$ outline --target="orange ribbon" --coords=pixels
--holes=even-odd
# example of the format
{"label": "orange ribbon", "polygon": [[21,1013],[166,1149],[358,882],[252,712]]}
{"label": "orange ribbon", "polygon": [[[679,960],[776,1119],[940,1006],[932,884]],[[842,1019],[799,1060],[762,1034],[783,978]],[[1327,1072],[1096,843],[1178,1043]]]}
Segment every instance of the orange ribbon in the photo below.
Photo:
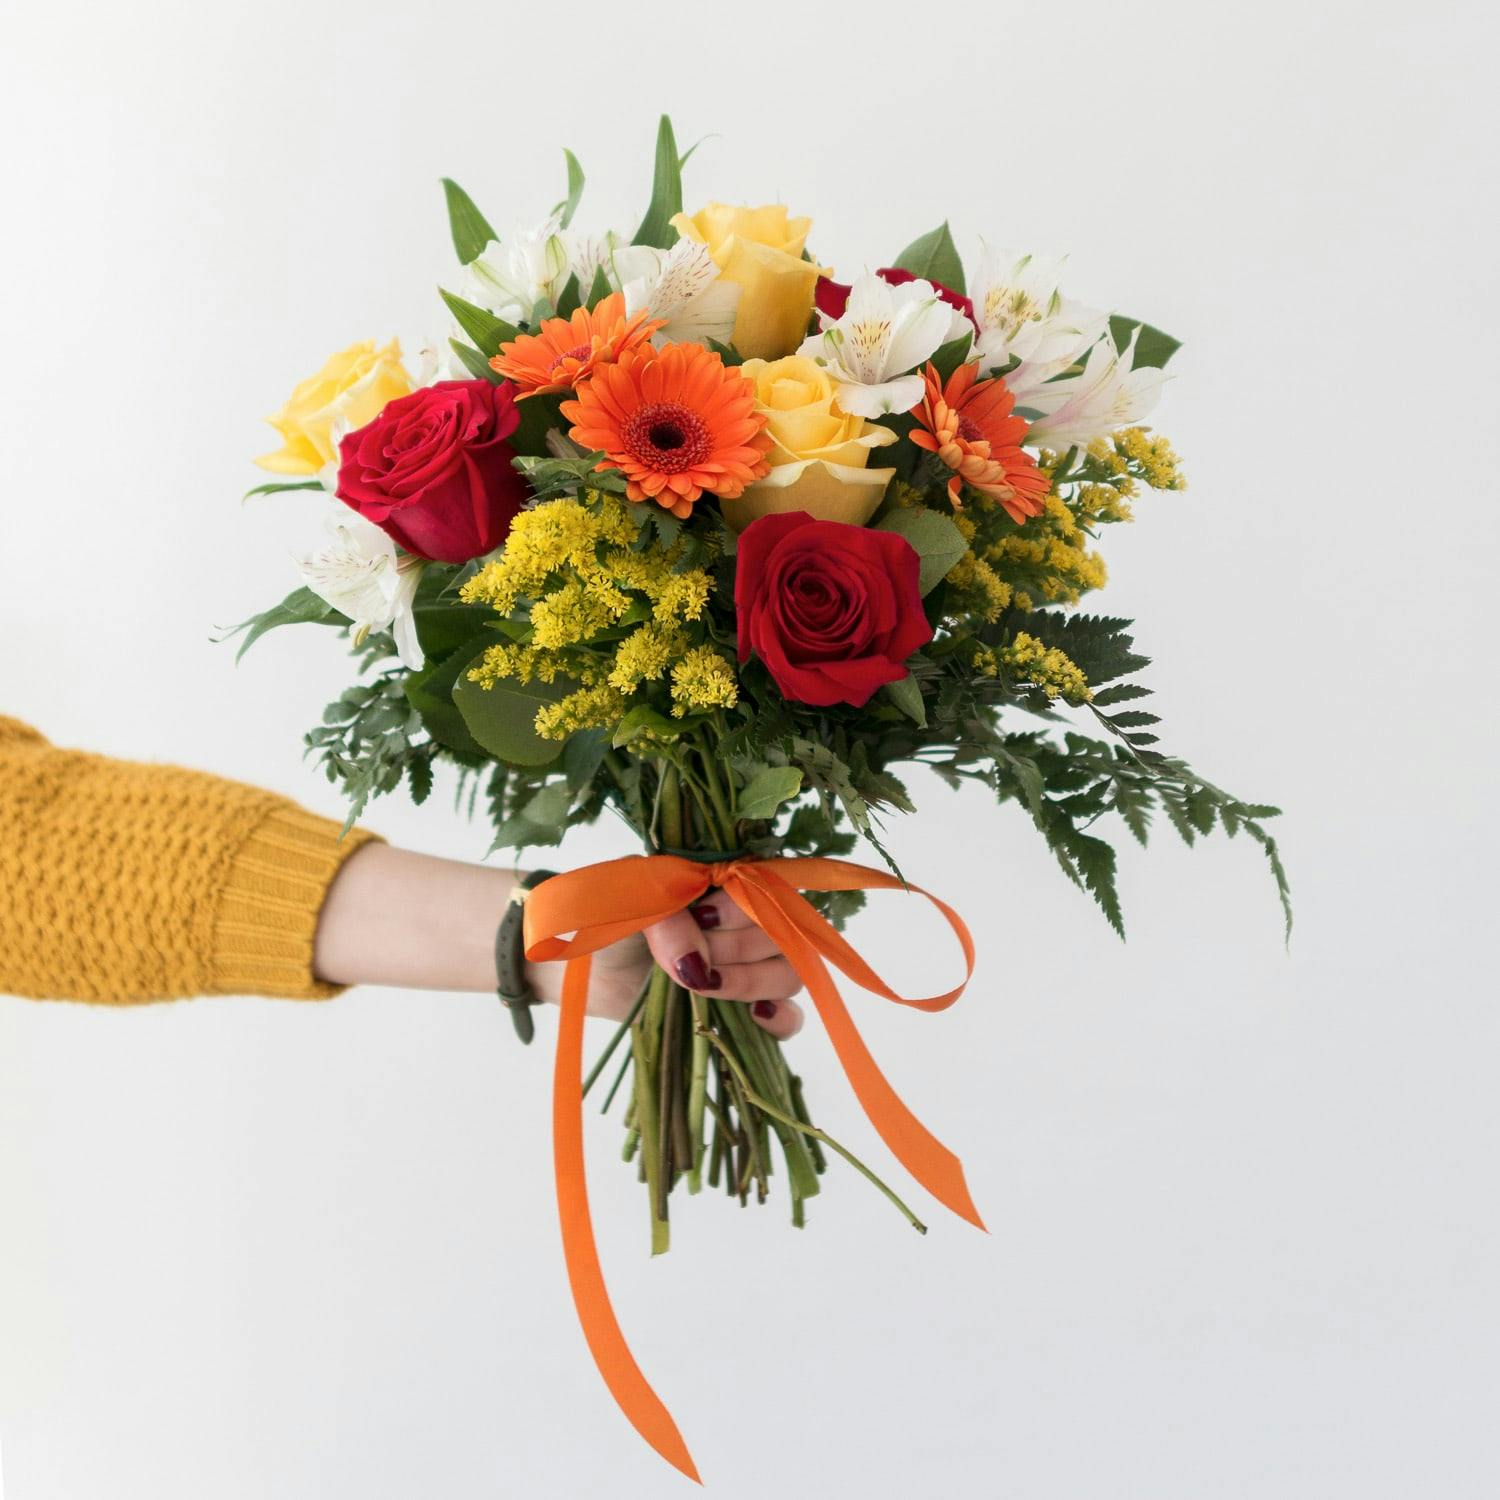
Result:
{"label": "orange ribbon", "polygon": [[[968,1191],[961,1164],[908,1110],[870,1055],[823,961],[827,960],[868,991],[900,1004],[928,1011],[945,1009],[959,997],[973,972],[975,953],[970,932],[956,912],[941,900],[880,871],[839,860],[821,858],[741,859],[708,865],[671,855],[625,857],[553,877],[531,890],[525,905],[526,954],[532,961],[566,960],[554,1078],[554,1167],[566,1266],[580,1323],[601,1375],[630,1422],[661,1456],[693,1480],[702,1482],[677,1426],[630,1353],[608,1297],[593,1235],[585,1177],[582,1112],[583,1030],[592,953],[684,909],[718,886],[777,944],[803,981],[864,1111],[893,1154],[932,1195],[974,1226],[984,1227]],[[906,889],[925,896],[944,915],[963,949],[967,969],[964,981],[948,992],[928,998],[903,998],[888,986],[798,891]]]}

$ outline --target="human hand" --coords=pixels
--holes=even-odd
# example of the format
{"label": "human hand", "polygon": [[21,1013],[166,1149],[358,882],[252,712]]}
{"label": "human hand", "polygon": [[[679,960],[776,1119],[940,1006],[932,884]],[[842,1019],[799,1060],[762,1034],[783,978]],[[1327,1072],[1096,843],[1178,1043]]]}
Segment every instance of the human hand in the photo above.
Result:
{"label": "human hand", "polygon": [[[515,874],[370,843],[348,858],[326,897],[315,940],[314,971],[319,978],[337,984],[372,983],[404,988],[495,991],[494,929],[515,886]],[[774,944],[722,891],[714,891],[699,903],[593,955],[589,1012],[622,1020],[644,985],[652,958],[689,989],[715,998],[749,1003],[754,1021],[778,1040],[793,1036],[803,1024],[802,1008],[791,998],[802,986],[793,969]],[[537,997],[555,1004],[561,995],[563,963],[527,964],[527,976]]]}
{"label": "human hand", "polygon": [[[650,926],[644,933],[617,942],[593,955],[588,1013],[620,1020],[627,1015],[644,986],[652,959],[686,988],[710,997],[748,1003],[756,1023],[777,1039],[787,1039],[800,1030],[804,1020],[801,1006],[792,997],[803,987],[795,971],[773,941],[722,891],[716,890],[692,907]],[[560,998],[563,963],[527,964],[528,978],[536,995],[553,1004]]]}

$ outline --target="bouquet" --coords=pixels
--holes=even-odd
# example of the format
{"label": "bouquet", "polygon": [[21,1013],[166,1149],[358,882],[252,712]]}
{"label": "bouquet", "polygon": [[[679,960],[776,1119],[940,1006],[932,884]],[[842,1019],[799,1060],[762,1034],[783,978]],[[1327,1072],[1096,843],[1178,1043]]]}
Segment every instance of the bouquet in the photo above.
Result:
{"label": "bouquet", "polygon": [[[1146,424],[1178,342],[1150,325],[1064,296],[1058,260],[986,247],[968,274],[946,222],[845,284],[809,247],[811,223],[779,206],[683,208],[680,153],[669,120],[661,120],[650,204],[632,236],[574,230],[585,175],[567,152],[567,195],[539,227],[500,237],[463,189],[444,180],[458,271],[443,294],[455,335],[409,371],[395,345],[355,344],[298,387],[273,420],[284,446],[259,462],[278,477],[252,491],[329,490],[338,502],[326,545],[301,561],[302,587],[241,627],[245,643],[291,622],[333,626],[349,640],[359,673],[306,742],[357,812],[404,781],[421,803],[441,761],[457,768],[460,796],[493,817],[495,850],[554,845],[608,808],[630,824],[646,853],[540,883],[526,900],[527,953],[569,960],[557,1049],[555,1151],[569,1277],[595,1360],[629,1417],[668,1459],[695,1474],[676,1428],[633,1362],[608,1305],[589,1227],[579,1110],[593,1088],[624,1112],[624,1156],[643,1183],[652,1253],[667,1250],[673,1202],[706,1189],[763,1203],[777,1178],[799,1227],[833,1156],[844,1157],[920,1229],[916,1212],[821,1129],[783,1050],[745,1012],[658,968],[585,1079],[581,1074],[588,953],[722,886],[796,966],[862,1104],[891,1150],[938,1199],[978,1224],[957,1160],[918,1123],[867,1052],[826,964],[888,999],[936,1010],[960,992],[907,1000],[887,988],[840,933],[871,889],[908,889],[880,836],[889,815],[914,810],[897,768],[925,764],[954,787],[972,780],[1031,821],[1069,878],[1123,937],[1111,821],[1144,845],[1158,814],[1189,844],[1217,827],[1261,846],[1290,921],[1285,875],[1265,823],[1277,810],[1231,796],[1161,749],[1130,621],[1077,608],[1107,577],[1097,541],[1146,498],[1185,487],[1177,454]],[[971,964],[973,947],[958,915],[938,901]],[[882,868],[845,860],[863,842]]]}

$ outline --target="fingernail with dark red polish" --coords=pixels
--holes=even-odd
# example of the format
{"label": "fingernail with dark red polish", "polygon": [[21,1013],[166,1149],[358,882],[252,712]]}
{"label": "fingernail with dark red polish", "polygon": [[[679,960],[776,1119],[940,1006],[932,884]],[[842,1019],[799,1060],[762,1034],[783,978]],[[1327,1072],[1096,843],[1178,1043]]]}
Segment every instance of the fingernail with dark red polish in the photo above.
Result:
{"label": "fingernail with dark red polish", "polygon": [[698,992],[717,989],[721,983],[721,977],[717,970],[708,967],[702,955],[695,950],[684,955],[677,961],[676,970],[679,980],[686,988]]}
{"label": "fingernail with dark red polish", "polygon": [[711,929],[718,928],[721,923],[721,914],[717,907],[707,904],[691,906],[688,910],[700,929]]}
{"label": "fingernail with dark red polish", "polygon": [[776,1016],[778,1007],[775,1001],[764,999],[753,1003],[752,1009],[755,1017],[761,1020],[771,1020]]}

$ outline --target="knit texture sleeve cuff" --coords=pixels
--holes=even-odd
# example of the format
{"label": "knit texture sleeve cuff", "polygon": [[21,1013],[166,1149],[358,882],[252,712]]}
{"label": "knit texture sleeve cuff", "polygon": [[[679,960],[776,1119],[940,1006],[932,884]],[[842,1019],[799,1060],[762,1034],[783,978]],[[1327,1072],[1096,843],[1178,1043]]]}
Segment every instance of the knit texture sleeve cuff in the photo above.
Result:
{"label": "knit texture sleeve cuff", "polygon": [[319,981],[313,971],[314,940],[325,897],[344,860],[378,836],[358,828],[339,838],[340,824],[288,804],[280,804],[257,823],[233,857],[220,898],[214,926],[213,991],[223,994],[250,994],[301,999],[325,999],[341,993],[344,988]]}

